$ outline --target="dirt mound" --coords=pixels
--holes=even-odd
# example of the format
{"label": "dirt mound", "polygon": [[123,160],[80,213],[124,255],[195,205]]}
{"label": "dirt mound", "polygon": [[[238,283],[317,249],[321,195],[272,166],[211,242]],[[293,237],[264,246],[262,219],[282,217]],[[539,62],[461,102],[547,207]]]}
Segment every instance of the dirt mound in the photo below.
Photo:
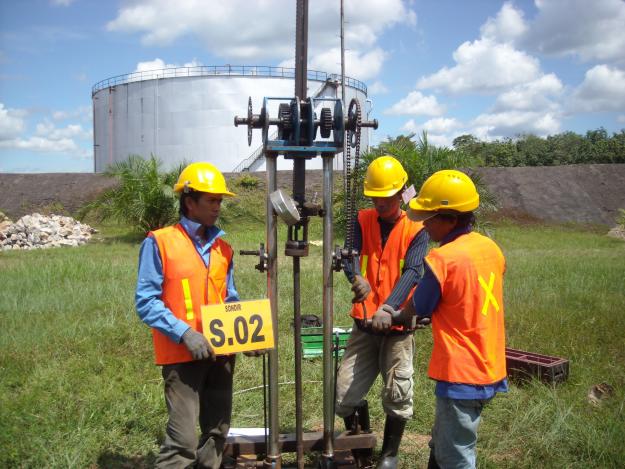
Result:
{"label": "dirt mound", "polygon": [[33,212],[52,213],[74,215],[79,208],[96,197],[100,193],[116,184],[116,180],[101,174],[87,173],[42,173],[40,174],[0,174],[0,210],[11,218],[16,219]]}
{"label": "dirt mound", "polygon": [[625,164],[592,164],[545,167],[480,168],[477,172],[490,190],[496,197],[501,208],[505,212],[545,221],[602,224],[614,227],[619,208],[625,208]]}
{"label": "dirt mound", "polygon": [[[476,171],[497,199],[502,212],[520,219],[559,222],[588,223],[614,226],[619,208],[625,208],[625,164],[594,164],[547,167],[481,168]],[[0,174],[0,210],[14,219],[35,211],[51,211],[73,215],[83,205],[102,191],[115,185],[115,180],[100,174],[84,173],[47,173],[43,174]],[[306,186],[307,197],[313,198],[316,192],[318,201],[322,196],[322,170],[312,170],[307,173]],[[289,189],[292,184],[292,172],[279,170],[277,178],[278,187]],[[251,173],[262,181],[259,187],[264,187],[265,173]],[[239,178],[241,174],[225,174],[228,180]]]}

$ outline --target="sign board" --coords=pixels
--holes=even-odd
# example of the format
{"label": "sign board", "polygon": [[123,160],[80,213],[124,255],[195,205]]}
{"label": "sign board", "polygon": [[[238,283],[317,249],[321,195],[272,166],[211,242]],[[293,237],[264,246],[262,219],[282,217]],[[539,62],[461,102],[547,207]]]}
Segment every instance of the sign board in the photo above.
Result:
{"label": "sign board", "polygon": [[203,333],[218,356],[240,352],[272,349],[274,345],[273,324],[271,314],[270,299],[257,300],[208,305],[202,305],[201,310]]}

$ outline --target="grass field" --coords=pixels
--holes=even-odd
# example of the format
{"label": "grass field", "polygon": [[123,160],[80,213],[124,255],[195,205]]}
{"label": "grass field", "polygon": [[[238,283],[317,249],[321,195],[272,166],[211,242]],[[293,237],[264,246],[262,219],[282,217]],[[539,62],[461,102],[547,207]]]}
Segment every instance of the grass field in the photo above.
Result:
{"label": "grass field", "polygon": [[[166,417],[159,369],[153,365],[150,332],[135,316],[133,301],[139,240],[122,227],[105,226],[97,239],[82,247],[0,254],[0,467],[151,467],[163,436]],[[507,257],[506,292],[506,317],[508,346],[563,357],[571,360],[571,375],[566,383],[554,387],[537,382],[512,386],[509,394],[497,397],[484,411],[478,446],[479,467],[501,468],[561,467],[576,468],[624,467],[625,455],[625,242],[610,239],[597,231],[566,226],[518,225],[506,221],[494,223],[493,238],[501,245]],[[409,422],[401,450],[402,468],[426,467],[427,443],[434,412],[433,384],[425,375],[432,341],[427,329],[416,334],[414,419]],[[280,415],[282,432],[294,429],[293,382],[292,293],[289,259],[282,257],[283,241],[280,245],[280,384]],[[240,356],[237,363],[233,426],[262,426],[262,360]],[[312,360],[303,364],[305,430],[317,430],[322,427],[321,360]],[[321,247],[311,246],[311,255],[302,262],[303,313],[321,315]],[[264,297],[265,277],[253,269],[256,259],[235,255],[237,285],[243,299]],[[235,249],[255,249],[265,236],[262,225],[243,224],[231,219],[226,231]],[[347,315],[351,294],[342,273],[335,276],[335,324],[350,324]],[[369,395],[374,430],[381,434],[384,420],[378,397],[380,390],[378,382]],[[591,385],[608,382],[615,393],[596,406],[586,400]],[[311,239],[321,239],[318,220],[311,228]]]}

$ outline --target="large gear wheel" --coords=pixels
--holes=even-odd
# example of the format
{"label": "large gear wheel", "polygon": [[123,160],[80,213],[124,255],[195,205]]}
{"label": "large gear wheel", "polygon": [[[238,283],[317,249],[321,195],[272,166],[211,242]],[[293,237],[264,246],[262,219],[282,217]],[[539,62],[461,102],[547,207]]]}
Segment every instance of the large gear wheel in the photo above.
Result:
{"label": "large gear wheel", "polygon": [[[362,116],[360,102],[356,99],[352,99],[349,106],[348,111],[348,127],[350,131],[350,136],[349,143],[353,149],[360,144],[360,137],[362,121]],[[358,149],[357,151],[358,155],[359,153]]]}

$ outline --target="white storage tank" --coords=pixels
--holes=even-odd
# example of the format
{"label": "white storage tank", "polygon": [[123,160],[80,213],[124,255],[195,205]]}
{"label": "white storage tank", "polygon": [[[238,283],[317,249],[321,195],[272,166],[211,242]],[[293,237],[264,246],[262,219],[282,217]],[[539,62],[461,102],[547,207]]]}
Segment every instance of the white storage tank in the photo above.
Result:
{"label": "white storage tank", "polygon": [[[234,116],[247,116],[248,96],[252,97],[253,113],[260,112],[264,97],[292,97],[294,93],[294,68],[259,66],[234,66],[224,65],[174,68],[121,75],[101,81],[93,86],[92,93],[94,120],[94,172],[103,172],[113,163],[126,160],[129,155],[139,155],[145,158],[155,155],[163,162],[164,169],[169,169],[184,161],[209,161],[225,172],[245,170],[264,170],[264,163],[253,156],[261,145],[261,130],[254,130],[251,147],[247,142],[247,127],[234,127]],[[340,76],[308,70],[308,96],[340,97]],[[346,103],[355,97],[360,101],[364,119],[371,108],[365,84],[357,80],[345,77]],[[370,129],[363,129],[361,147],[364,152],[368,145]],[[307,168],[321,168],[321,157],[307,162]],[[292,169],[292,162],[279,158],[279,169]],[[269,101],[276,109],[270,108],[270,116],[277,116],[277,101]],[[336,157],[335,169],[341,169],[341,157]]]}

